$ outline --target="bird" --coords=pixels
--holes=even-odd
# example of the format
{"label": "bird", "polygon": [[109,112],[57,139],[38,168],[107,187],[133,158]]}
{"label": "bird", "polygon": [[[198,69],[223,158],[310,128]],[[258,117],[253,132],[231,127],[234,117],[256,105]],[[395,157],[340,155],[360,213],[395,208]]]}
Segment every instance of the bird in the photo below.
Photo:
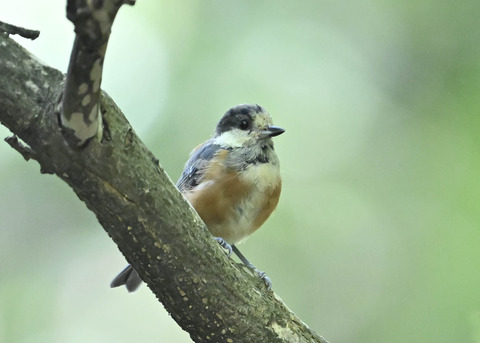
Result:
{"label": "bird", "polygon": [[[213,236],[230,254],[234,252],[244,264],[264,280],[267,288],[271,289],[271,281],[264,273],[256,269],[235,246],[244,241],[266,221],[278,204],[282,186],[279,162],[272,138],[286,132],[283,128],[274,126],[270,114],[258,104],[242,104],[231,108],[222,116],[215,129],[214,135],[208,140],[194,148],[176,185],[179,190],[197,212]],[[111,281],[111,288],[125,285],[129,292],[134,292],[143,281],[132,266],[128,266]]]}

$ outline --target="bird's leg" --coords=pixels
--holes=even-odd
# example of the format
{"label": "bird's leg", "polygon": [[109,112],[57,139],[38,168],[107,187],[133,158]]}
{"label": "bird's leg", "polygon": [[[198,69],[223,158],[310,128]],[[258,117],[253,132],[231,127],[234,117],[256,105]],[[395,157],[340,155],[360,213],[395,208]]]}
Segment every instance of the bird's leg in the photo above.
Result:
{"label": "bird's leg", "polygon": [[219,244],[223,249],[227,250],[228,256],[231,256],[232,252],[232,246],[226,242],[223,238],[219,237],[214,237],[214,238]]}
{"label": "bird's leg", "polygon": [[235,245],[232,245],[231,247],[234,253],[235,253],[245,266],[252,270],[259,278],[263,280],[268,290],[270,290],[272,286],[272,284],[270,279],[264,272],[257,269],[255,267],[239,250]]}
{"label": "bird's leg", "polygon": [[252,263],[241,253],[235,245],[232,245],[232,249],[239,258],[244,264],[244,265],[253,270],[257,270],[256,269]]}

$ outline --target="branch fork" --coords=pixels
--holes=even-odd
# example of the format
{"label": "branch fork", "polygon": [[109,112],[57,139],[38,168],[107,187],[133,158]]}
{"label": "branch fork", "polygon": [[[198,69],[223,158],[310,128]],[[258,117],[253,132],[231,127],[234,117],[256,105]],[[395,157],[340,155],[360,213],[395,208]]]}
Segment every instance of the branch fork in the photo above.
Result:
{"label": "branch fork", "polygon": [[[34,157],[44,170],[54,173],[70,185],[78,196],[96,216],[98,220],[125,256],[180,326],[187,331],[195,342],[326,342],[292,313],[274,292],[266,290],[262,281],[251,275],[225,255],[206,228],[198,215],[178,190],[153,155],[141,141],[111,98],[100,90],[103,61],[113,18],[121,5],[132,1],[77,0],[68,2],[69,17],[74,22],[77,33],[66,80],[61,72],[40,64],[31,54],[5,35],[0,34],[0,121],[24,142],[28,148],[13,138],[8,142],[26,158]],[[64,130],[59,130],[57,118],[51,115],[59,101],[58,95],[62,93],[59,118]],[[100,134],[103,120],[108,128],[102,141],[91,139]],[[100,101],[102,106],[102,119],[99,113]],[[68,130],[72,136],[65,135]]]}

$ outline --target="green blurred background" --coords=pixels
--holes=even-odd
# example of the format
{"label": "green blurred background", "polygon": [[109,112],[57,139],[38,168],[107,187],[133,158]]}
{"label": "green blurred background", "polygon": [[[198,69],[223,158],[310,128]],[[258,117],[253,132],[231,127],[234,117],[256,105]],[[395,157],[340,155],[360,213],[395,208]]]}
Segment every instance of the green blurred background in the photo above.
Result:
{"label": "green blurred background", "polygon": [[[287,133],[275,139],[285,184],[278,209],[262,228],[240,248],[252,262],[271,277],[274,290],[305,323],[331,342],[478,342],[480,338],[480,229],[479,132],[480,124],[480,1],[283,1],[154,1],[138,0],[137,6],[121,8],[107,52],[103,87],[115,100],[174,181],[179,175],[192,147],[210,136],[218,119],[230,107],[239,103],[259,103],[271,113],[276,124],[285,128]],[[172,320],[146,286],[131,296],[123,289],[109,290],[109,283],[126,262],[89,211],[58,177],[41,175],[36,161],[27,163],[4,142],[0,146],[0,342],[191,342],[188,336]],[[16,0],[0,4],[0,20],[42,31],[37,41],[18,40],[44,62],[65,72],[73,40],[72,25],[65,17],[65,1]],[[0,126],[1,138],[10,134]]]}

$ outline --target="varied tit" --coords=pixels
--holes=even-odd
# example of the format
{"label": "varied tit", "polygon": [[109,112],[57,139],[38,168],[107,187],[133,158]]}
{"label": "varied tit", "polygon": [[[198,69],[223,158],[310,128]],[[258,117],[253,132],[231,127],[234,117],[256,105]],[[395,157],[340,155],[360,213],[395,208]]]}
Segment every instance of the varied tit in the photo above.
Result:
{"label": "varied tit", "polygon": [[[270,215],[277,205],[281,190],[281,181],[278,158],[274,150],[272,138],[283,133],[283,129],[272,125],[272,118],[260,105],[239,105],[227,111],[218,123],[213,137],[194,149],[177,184],[178,188],[195,209],[205,223],[208,229],[219,242],[230,251],[234,251],[245,265],[257,272],[270,289],[270,282],[263,272],[258,272],[234,245],[243,241],[260,227]],[[111,288],[125,285],[129,292],[135,291],[142,281],[136,271],[129,265],[112,281]]]}

